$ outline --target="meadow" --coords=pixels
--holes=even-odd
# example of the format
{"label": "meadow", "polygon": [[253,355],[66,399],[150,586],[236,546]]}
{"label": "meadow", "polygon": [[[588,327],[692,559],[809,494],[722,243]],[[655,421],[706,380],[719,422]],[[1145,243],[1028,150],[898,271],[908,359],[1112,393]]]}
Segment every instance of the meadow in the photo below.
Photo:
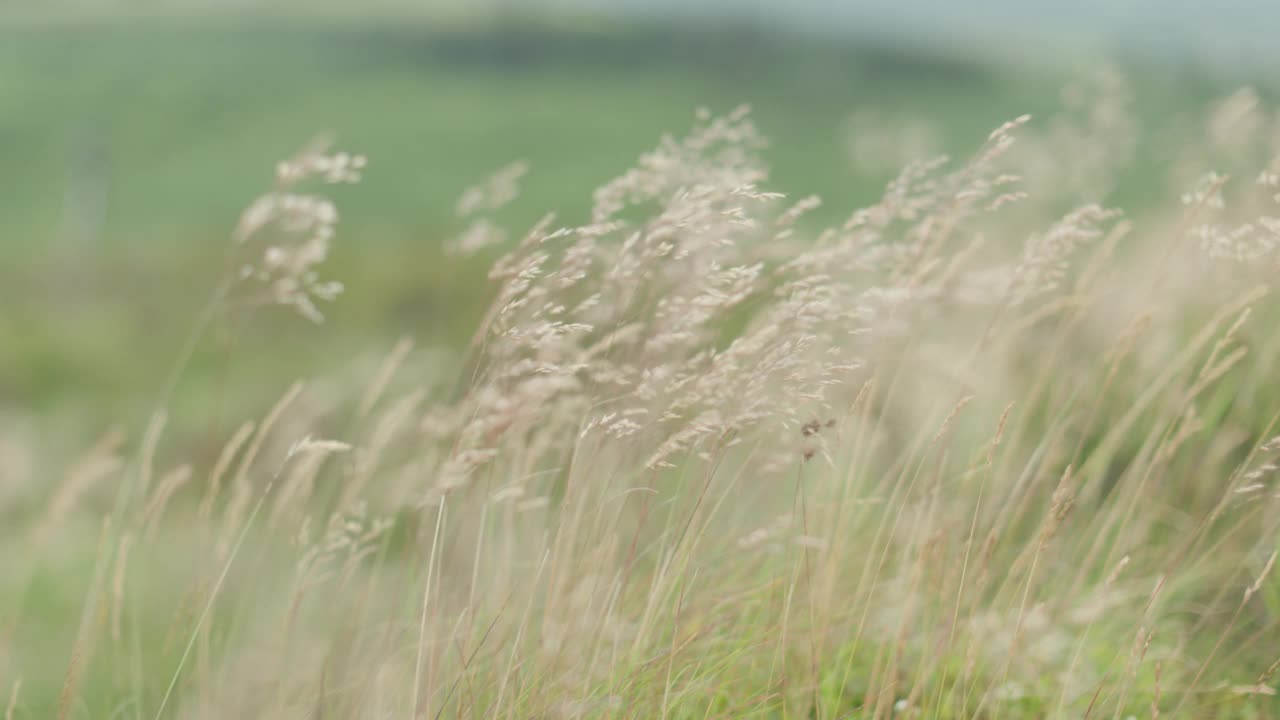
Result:
{"label": "meadow", "polygon": [[789,42],[745,28],[506,27],[498,31],[371,23],[187,23],[173,20],[0,28],[0,216],[0,703],[9,718],[759,717],[774,718],[1274,717],[1280,652],[1280,523],[1273,285],[1280,243],[1280,121],[1266,76],[1118,57],[1021,64],[955,50]]}
{"label": "meadow", "polygon": [[[926,124],[930,152],[961,150],[993,126],[1022,113],[1047,114],[1058,108],[1061,88],[1099,67],[1090,57],[1014,67],[948,49],[790,43],[750,30],[551,26],[518,26],[504,34],[445,25],[266,20],[258,21],[104,20],[0,27],[0,130],[6,167],[19,168],[0,184],[6,239],[0,247],[0,283],[7,312],[0,330],[0,397],[46,410],[90,401],[103,415],[145,417],[151,398],[131,401],[178,350],[203,298],[224,258],[225,238],[243,206],[265,182],[262,168],[321,132],[378,159],[378,171],[338,195],[346,237],[331,259],[353,291],[333,312],[323,339],[306,328],[270,355],[285,362],[269,384],[325,370],[323,348],[340,343],[357,347],[407,331],[454,342],[467,337],[488,298],[482,263],[456,273],[437,250],[461,229],[452,208],[462,190],[510,161],[525,160],[532,175],[502,220],[524,226],[553,210],[576,220],[588,209],[591,190],[630,163],[664,132],[680,132],[698,106],[725,112],[746,102],[773,145],[764,155],[778,184],[797,194],[817,193],[852,204],[870,203],[898,169],[892,156],[857,162],[850,150],[851,118],[869,114],[880,128],[902,120]],[[1159,129],[1195,122],[1197,109],[1253,77],[1224,79],[1190,65],[1177,73],[1133,63],[1131,85],[1141,96],[1134,109]],[[1140,157],[1121,191],[1138,204],[1161,196],[1141,180],[1150,164]],[[225,363],[225,353],[201,354],[188,374],[194,382]],[[255,337],[291,332],[293,325],[276,323]],[[76,407],[58,425],[77,424],[85,408]],[[133,352],[144,339],[155,352]]]}

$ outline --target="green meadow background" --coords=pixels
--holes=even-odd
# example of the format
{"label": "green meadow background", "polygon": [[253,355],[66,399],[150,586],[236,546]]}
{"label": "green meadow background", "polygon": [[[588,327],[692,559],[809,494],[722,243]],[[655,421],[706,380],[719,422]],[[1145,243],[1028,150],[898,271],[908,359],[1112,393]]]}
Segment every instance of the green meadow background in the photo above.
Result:
{"label": "green meadow background", "polygon": [[[936,126],[943,150],[963,154],[997,125],[1022,113],[1053,113],[1066,82],[1110,64],[1128,77],[1143,121],[1167,127],[1197,122],[1204,103],[1248,81],[1267,94],[1269,77],[1255,67],[1204,67],[1193,57],[1146,56],[1117,46],[1111,57],[1067,51],[1027,61],[994,45],[965,48],[887,38],[814,37],[746,23],[517,15],[485,19],[363,18],[352,15],[189,16],[169,14],[14,20],[0,26],[0,298],[0,410],[59,419],[52,434],[79,434],[108,419],[139,418],[152,400],[139,391],[172,362],[217,277],[238,212],[272,181],[273,166],[319,132],[371,160],[364,181],[335,195],[343,216],[330,272],[348,286],[323,329],[301,326],[285,311],[257,312],[240,332],[245,347],[271,342],[266,358],[238,357],[226,348],[200,347],[183,387],[191,394],[248,390],[234,379],[238,364],[252,364],[252,381],[271,385],[349,362],[334,347],[368,348],[406,334],[447,345],[467,336],[488,296],[483,262],[462,266],[439,251],[462,227],[452,210],[462,190],[508,162],[524,160],[531,166],[519,200],[499,218],[519,229],[551,211],[570,221],[589,207],[591,189],[622,171],[665,132],[683,133],[698,106],[722,112],[747,102],[772,146],[766,153],[777,188],[824,195],[828,208],[854,207],[877,196],[890,172],[856,167],[848,148],[851,116],[868,108],[886,117],[922,117]],[[1165,196],[1166,188],[1143,177],[1143,160],[1157,161],[1161,149],[1148,141],[1118,190],[1118,203]]]}
{"label": "green meadow background", "polygon": [[[464,228],[453,209],[462,190],[513,160],[530,164],[519,199],[498,216],[517,232],[552,211],[569,223],[585,217],[593,189],[626,169],[664,133],[684,133],[699,106],[722,113],[746,102],[770,145],[771,184],[797,196],[817,192],[829,201],[817,219],[873,201],[892,174],[886,169],[858,167],[850,150],[851,120],[861,111],[929,120],[943,150],[963,155],[1010,117],[1053,113],[1069,80],[1112,66],[1128,78],[1142,126],[1172,132],[1202,122],[1205,104],[1248,83],[1265,99],[1276,98],[1280,75],[1264,64],[1206,62],[1191,49],[1137,47],[1119,35],[1104,47],[1057,43],[1035,53],[1014,33],[1002,42],[938,41],[938,35],[814,32],[801,27],[778,29],[767,16],[711,13],[672,20],[655,11],[631,17],[606,10],[542,13],[519,9],[477,17],[455,7],[434,12],[279,9],[269,13],[152,11],[138,4],[123,12],[10,4],[0,23],[0,433],[28,448],[26,476],[55,478],[73,455],[114,424],[137,437],[220,274],[239,212],[272,182],[274,166],[320,132],[370,159],[363,182],[333,191],[342,218],[328,274],[347,286],[320,327],[285,309],[269,308],[220,320],[197,346],[171,400],[172,435],[198,459],[210,458],[241,419],[262,412],[294,378],[331,376],[385,354],[401,336],[455,355],[470,336],[491,297],[486,256],[466,261],[445,256],[442,246]],[[31,577],[14,575],[26,536],[6,534],[34,505],[0,503],[0,608],[28,607],[23,647],[47,647],[50,677],[26,680],[30,706],[49,708],[58,690],[94,545],[94,528],[63,537],[60,558]],[[1165,152],[1161,132],[1143,132],[1137,156],[1108,201],[1136,211],[1171,192],[1157,169]]]}

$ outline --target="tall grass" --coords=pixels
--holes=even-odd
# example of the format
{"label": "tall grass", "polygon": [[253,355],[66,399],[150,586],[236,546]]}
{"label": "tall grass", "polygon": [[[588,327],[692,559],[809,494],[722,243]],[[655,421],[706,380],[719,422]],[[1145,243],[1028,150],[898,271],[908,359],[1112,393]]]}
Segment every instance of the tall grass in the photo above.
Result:
{"label": "tall grass", "polygon": [[[832,718],[1271,717],[1279,656],[1280,582],[1274,573],[1280,516],[1274,480],[1280,445],[1272,377],[1280,344],[1271,329],[1280,177],[1275,121],[1250,94],[1230,98],[1175,160],[1168,206],[1131,217],[1103,203],[1134,142],[1122,83],[1110,76],[1049,122],[1022,116],[998,128],[964,159],[916,159],[868,206],[825,228],[806,215],[821,201],[772,192],[759,156],[764,143],[745,110],[699,117],[686,137],[669,137],[597,193],[587,222],[561,226],[553,216],[511,239],[490,216],[537,174],[515,164],[466,194],[457,206],[468,227],[450,247],[492,257],[493,306],[456,363],[402,340],[364,382],[296,383],[261,421],[246,421],[209,460],[174,458],[164,436],[166,395],[136,453],[110,434],[72,469],[29,530],[29,588],[62,545],[99,537],[72,645],[40,653],[38,594],[0,618],[0,674],[12,689],[11,717],[351,718],[792,717]],[[318,277],[338,214],[308,183],[356,180],[364,160],[315,146],[278,169],[278,187],[247,210],[209,316],[265,302],[288,305],[315,321],[340,288]]]}

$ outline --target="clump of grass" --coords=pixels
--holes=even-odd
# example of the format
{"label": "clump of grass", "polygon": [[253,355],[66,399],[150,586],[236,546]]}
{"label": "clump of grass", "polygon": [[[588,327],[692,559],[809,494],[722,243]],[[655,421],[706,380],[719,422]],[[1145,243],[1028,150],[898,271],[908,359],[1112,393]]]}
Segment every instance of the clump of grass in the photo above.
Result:
{"label": "clump of grass", "polygon": [[[1110,171],[1133,139],[1111,80],[1088,121],[1039,134],[1025,115],[998,128],[964,160],[922,159],[909,164],[877,200],[829,228],[808,219],[817,198],[790,199],[768,188],[760,135],[744,108],[721,117],[702,112],[685,138],[669,138],[596,193],[588,222],[561,226],[550,214],[511,245],[485,215],[510,200],[527,168],[513,164],[462,197],[460,252],[493,252],[494,304],[450,376],[402,341],[364,387],[291,386],[261,422],[245,422],[211,463],[164,468],[162,422],[153,423],[135,469],[122,467],[111,437],[88,455],[38,525],[66,524],[78,497],[126,473],[104,540],[85,611],[58,707],[71,717],[92,676],[104,685],[89,714],[196,718],[567,717],[1259,717],[1271,714],[1280,587],[1273,573],[1280,519],[1274,486],[1277,411],[1266,392],[1280,343],[1265,334],[1274,261],[1264,197],[1232,206],[1217,175],[1162,212],[1127,218],[1079,179]],[[333,296],[315,276],[337,215],[326,202],[281,188],[250,207],[236,235],[242,244],[272,226],[279,234],[232,284],[254,280],[275,300],[316,319],[316,300]],[[280,182],[351,180],[363,161],[314,151],[280,169]],[[1078,203],[1068,207],[1043,164],[1063,137],[1094,151],[1058,159]],[[14,716],[45,711],[14,685]],[[1247,223],[1249,233],[1221,229],[1220,212]],[[1256,187],[1273,190],[1275,169],[1262,169]],[[19,634],[33,613],[15,612]]]}

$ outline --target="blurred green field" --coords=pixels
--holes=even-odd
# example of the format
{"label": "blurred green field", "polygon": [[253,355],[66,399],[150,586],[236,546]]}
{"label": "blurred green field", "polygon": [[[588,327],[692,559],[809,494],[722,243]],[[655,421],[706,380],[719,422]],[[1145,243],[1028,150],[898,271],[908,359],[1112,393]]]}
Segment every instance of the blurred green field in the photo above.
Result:
{"label": "blurred green field", "polygon": [[[150,399],[137,394],[171,363],[216,277],[238,212],[270,180],[273,165],[320,131],[372,159],[364,182],[335,197],[344,215],[331,273],[349,287],[320,331],[268,310],[231,333],[252,348],[265,339],[280,346],[269,369],[224,347],[201,347],[185,380],[195,405],[232,387],[255,398],[234,376],[238,363],[252,363],[255,379],[271,386],[348,362],[333,347],[370,348],[401,334],[456,344],[472,327],[487,292],[481,262],[469,270],[442,264],[438,248],[461,227],[451,209],[463,188],[510,161],[524,159],[532,166],[520,198],[502,217],[518,228],[553,210],[573,221],[589,203],[590,190],[627,165],[663,132],[682,132],[700,105],[722,111],[746,102],[775,148],[767,153],[776,186],[827,197],[829,207],[849,207],[875,196],[888,174],[859,172],[846,152],[847,119],[858,110],[935,119],[947,149],[963,153],[1005,118],[1054,109],[1065,79],[1100,63],[1062,58],[1031,68],[941,49],[809,43],[767,35],[763,29],[630,27],[601,23],[439,29],[424,23],[151,20],[8,27],[0,32],[0,213],[5,218],[0,253],[0,403],[63,418],[56,425],[79,437],[107,419],[138,421]],[[1128,64],[1144,116],[1163,121],[1231,86],[1227,78]],[[1124,192],[1161,194],[1163,189],[1131,181]]]}
{"label": "blurred green field", "polygon": [[[79,449],[109,425],[125,425],[136,439],[223,269],[231,232],[243,207],[272,182],[273,167],[317,133],[332,133],[338,147],[370,157],[363,182],[332,193],[343,216],[328,274],[347,286],[319,328],[278,307],[218,319],[184,369],[170,407],[169,452],[201,462],[213,457],[233,427],[269,406],[290,381],[364,371],[403,335],[441,350],[443,368],[471,336],[493,292],[484,279],[489,258],[446,259],[441,248],[465,226],[453,209],[462,190],[514,159],[530,163],[519,199],[499,215],[509,227],[526,227],[551,210],[569,224],[583,220],[594,189],[631,164],[664,133],[683,134],[699,106],[723,112],[746,102],[770,144],[771,184],[799,197],[816,192],[829,202],[814,218],[825,222],[877,198],[891,172],[857,166],[849,148],[850,118],[860,111],[932,119],[942,148],[963,156],[1010,117],[1054,112],[1066,82],[1107,63],[1105,58],[1050,57],[1037,64],[1009,64],[998,53],[780,38],[756,27],[627,27],[602,21],[550,26],[521,20],[494,27],[435,27],[420,21],[197,21],[174,18],[0,26],[0,419],[28,433],[38,465],[33,477],[55,477],[71,447]],[[53,708],[94,556],[96,526],[79,517],[38,565],[0,573],[0,610],[26,609],[14,646],[39,648],[49,656],[25,660],[50,674],[28,680],[32,707]],[[1119,55],[1111,59],[1133,86],[1138,120],[1150,128],[1109,200],[1140,214],[1146,203],[1177,196],[1154,169],[1165,159],[1164,135],[1201,122],[1204,104],[1249,82],[1265,97],[1275,96],[1275,79],[1244,70],[1231,74]],[[157,668],[130,668],[137,676],[167,672],[173,641],[150,622],[129,641],[152,650]],[[84,705],[99,712],[113,707],[121,675],[99,671],[84,681]],[[162,567],[182,564],[178,551],[159,546],[143,558]],[[157,606],[178,605],[175,589],[148,588]],[[23,539],[0,536],[0,557],[18,557]]]}

